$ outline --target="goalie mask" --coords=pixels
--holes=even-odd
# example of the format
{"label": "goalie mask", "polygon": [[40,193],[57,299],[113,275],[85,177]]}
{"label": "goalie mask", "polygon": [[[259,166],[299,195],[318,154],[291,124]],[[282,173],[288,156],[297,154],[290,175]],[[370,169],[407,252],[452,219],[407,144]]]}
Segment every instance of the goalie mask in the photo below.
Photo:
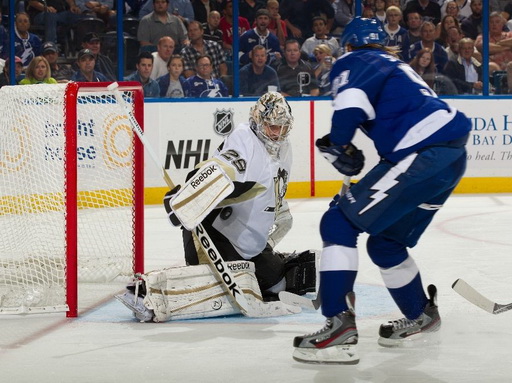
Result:
{"label": "goalie mask", "polygon": [[251,129],[255,132],[257,136],[264,144],[267,150],[270,155],[278,155],[281,145],[287,138],[292,127],[293,121],[289,104],[281,94],[276,92],[269,92],[262,95],[251,109],[250,114],[250,121]]}

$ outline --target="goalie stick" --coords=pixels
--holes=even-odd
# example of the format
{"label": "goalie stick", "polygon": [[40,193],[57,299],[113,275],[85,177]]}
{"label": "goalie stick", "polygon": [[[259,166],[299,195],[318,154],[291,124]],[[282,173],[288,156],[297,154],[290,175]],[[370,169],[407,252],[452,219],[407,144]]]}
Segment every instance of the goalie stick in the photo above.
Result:
{"label": "goalie stick", "polygon": [[500,314],[504,312],[512,309],[512,303],[506,304],[500,304],[492,301],[484,296],[462,279],[457,279],[452,285],[452,289],[462,296],[464,298],[473,304],[488,312],[492,314]]}
{"label": "goalie stick", "polygon": [[[241,288],[237,284],[233,275],[201,223],[200,222],[192,232],[207,255],[207,258],[215,272],[219,277],[226,290],[239,308],[243,315],[250,317],[264,317],[277,316],[296,313],[301,311],[280,302],[265,302],[255,299],[254,302],[249,303]],[[118,89],[119,85],[116,81],[107,87],[108,91],[112,91],[118,104],[128,116],[132,128],[150,155],[155,165],[162,170],[164,180],[170,189],[173,189],[175,186],[165,169],[159,162],[156,154],[151,146],[144,136],[144,133],[132,112],[126,106],[123,97]]]}
{"label": "goalie stick", "polygon": [[[321,304],[321,300],[317,291],[317,298],[312,300],[304,296],[302,296],[285,291],[279,292],[279,298],[283,303],[294,306],[298,306],[309,309],[318,310]],[[347,192],[350,186],[351,176],[344,176],[342,186],[339,195],[342,196]]]}

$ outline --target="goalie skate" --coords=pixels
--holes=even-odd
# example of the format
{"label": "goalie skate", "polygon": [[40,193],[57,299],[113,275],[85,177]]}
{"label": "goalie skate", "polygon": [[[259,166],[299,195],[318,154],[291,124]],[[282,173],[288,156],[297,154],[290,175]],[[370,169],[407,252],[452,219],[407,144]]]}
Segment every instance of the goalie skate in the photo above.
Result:
{"label": "goalie skate", "polygon": [[153,321],[154,315],[153,310],[146,308],[143,302],[144,298],[140,296],[136,296],[132,291],[127,291],[126,293],[114,296],[114,297],[122,303],[133,312],[134,316],[141,322],[149,322]]}
{"label": "goalie skate", "polygon": [[441,325],[441,320],[438,309],[437,302],[437,288],[433,285],[429,285],[427,290],[430,298],[422,314],[416,320],[410,320],[406,318],[391,321],[380,326],[379,333],[380,337],[378,341],[379,345],[386,347],[399,347],[411,345],[417,340],[423,337],[424,334],[438,331]]}
{"label": "goalie skate", "polygon": [[314,333],[294,338],[294,349],[293,357],[296,361],[307,363],[332,364],[356,364],[360,361],[356,348],[358,341],[358,334],[355,321],[355,314],[353,305],[354,301],[354,292],[348,293],[346,298],[349,305],[349,310],[342,312],[335,316],[327,319],[324,327],[320,330]]}

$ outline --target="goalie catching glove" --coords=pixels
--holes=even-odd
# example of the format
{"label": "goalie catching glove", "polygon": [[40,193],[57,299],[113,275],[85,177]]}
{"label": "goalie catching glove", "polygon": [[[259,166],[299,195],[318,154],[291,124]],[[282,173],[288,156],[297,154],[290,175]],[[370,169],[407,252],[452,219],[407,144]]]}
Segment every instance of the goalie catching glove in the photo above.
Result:
{"label": "goalie catching glove", "polygon": [[329,134],[316,140],[316,145],[320,151],[322,156],[325,158],[341,173],[348,176],[353,176],[359,174],[364,166],[365,157],[364,157],[363,152],[350,142],[346,147],[339,145],[331,145]]}

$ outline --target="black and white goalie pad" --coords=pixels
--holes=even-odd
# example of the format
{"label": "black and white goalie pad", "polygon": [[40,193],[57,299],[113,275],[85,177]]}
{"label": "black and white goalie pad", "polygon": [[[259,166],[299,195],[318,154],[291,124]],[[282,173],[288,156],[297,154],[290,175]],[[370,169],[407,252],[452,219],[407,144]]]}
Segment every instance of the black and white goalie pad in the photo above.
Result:
{"label": "black and white goalie pad", "polygon": [[[177,267],[154,271],[142,275],[146,288],[146,294],[144,298],[144,306],[154,311],[154,321],[159,322],[175,320],[214,317],[239,314],[240,310],[212,271],[210,265],[203,264],[192,266]],[[255,299],[262,300],[258,283],[256,279],[254,263],[249,261],[226,262],[232,273],[237,283],[249,299]]]}
{"label": "black and white goalie pad", "polygon": [[176,194],[171,201],[171,207],[175,215],[187,230],[193,230],[211,211],[234,190],[234,184],[224,168],[217,162],[213,160],[204,164],[183,186]]}

